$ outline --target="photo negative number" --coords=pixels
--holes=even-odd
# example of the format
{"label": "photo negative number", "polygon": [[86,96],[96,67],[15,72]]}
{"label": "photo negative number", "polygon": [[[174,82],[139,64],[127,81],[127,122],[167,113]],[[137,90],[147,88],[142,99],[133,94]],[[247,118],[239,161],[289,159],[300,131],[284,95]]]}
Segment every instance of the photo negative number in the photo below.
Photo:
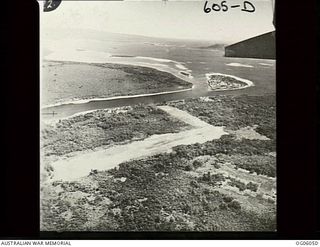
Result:
{"label": "photo negative number", "polygon": [[44,5],[44,12],[49,12],[55,10],[60,4],[62,0],[45,0]]}

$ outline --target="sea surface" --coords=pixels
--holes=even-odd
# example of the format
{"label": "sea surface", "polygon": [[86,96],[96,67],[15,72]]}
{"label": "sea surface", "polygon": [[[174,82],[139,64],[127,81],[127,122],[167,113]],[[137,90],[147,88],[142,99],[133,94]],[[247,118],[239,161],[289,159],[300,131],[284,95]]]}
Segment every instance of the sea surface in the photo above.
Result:
{"label": "sea surface", "polygon": [[[55,61],[75,61],[93,63],[109,63],[130,64],[138,66],[145,66],[168,72],[178,77],[186,80],[192,82],[194,86],[191,91],[184,92],[165,95],[143,96],[132,98],[93,101],[76,104],[67,102],[58,106],[48,107],[42,110],[48,113],[55,111],[58,115],[45,114],[45,117],[65,117],[82,111],[142,103],[150,103],[194,97],[205,96],[219,94],[240,94],[257,95],[274,94],[276,89],[275,74],[275,60],[224,57],[224,49],[209,49],[205,47],[217,44],[213,41],[185,40],[169,39],[110,33],[86,32],[85,38],[82,31],[80,31],[71,35],[67,33],[56,33],[52,34],[45,32],[42,37],[42,56],[44,60]],[[206,75],[210,73],[220,73],[235,76],[253,82],[254,86],[238,90],[224,91],[217,92],[211,91],[208,87]]]}

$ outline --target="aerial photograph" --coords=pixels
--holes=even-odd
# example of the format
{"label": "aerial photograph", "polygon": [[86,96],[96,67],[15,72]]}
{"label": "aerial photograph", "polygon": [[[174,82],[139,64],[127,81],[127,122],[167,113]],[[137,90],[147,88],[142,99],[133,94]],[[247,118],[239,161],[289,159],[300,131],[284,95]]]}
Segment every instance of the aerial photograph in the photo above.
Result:
{"label": "aerial photograph", "polygon": [[146,231],[169,232],[234,232],[273,232],[277,230],[276,219],[277,196],[276,185],[276,75],[274,4],[272,0],[188,1],[62,1],[56,9],[40,12],[40,226],[42,232],[141,232]]}

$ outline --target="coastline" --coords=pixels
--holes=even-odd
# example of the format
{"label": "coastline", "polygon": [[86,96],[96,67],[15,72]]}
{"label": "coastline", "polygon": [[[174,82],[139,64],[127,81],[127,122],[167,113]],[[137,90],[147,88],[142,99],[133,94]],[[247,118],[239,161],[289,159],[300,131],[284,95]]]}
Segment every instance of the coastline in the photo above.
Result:
{"label": "coastline", "polygon": [[[59,62],[76,62],[92,64],[104,64],[108,63],[113,64],[119,64],[137,66],[151,68],[164,72],[172,74],[180,79],[185,80],[192,83],[190,80],[194,79],[191,74],[192,71],[186,67],[183,63],[177,61],[166,59],[150,57],[140,56],[119,56],[112,54],[103,52],[85,51],[68,51],[68,59],[63,59],[66,55],[65,53],[57,52],[53,52],[43,58],[44,61]],[[182,76],[180,73],[181,71],[186,72],[191,76]],[[174,64],[174,67],[179,69],[179,71],[169,66],[170,63]],[[157,63],[151,63],[155,61]]]}
{"label": "coastline", "polygon": [[[177,78],[192,84],[192,87],[183,89],[169,91],[165,91],[152,93],[137,94],[129,95],[125,95],[106,97],[82,98],[76,98],[55,103],[51,104],[45,104],[41,106],[41,110],[52,107],[55,107],[63,105],[74,104],[85,104],[90,102],[101,101],[109,101],[119,99],[140,98],[138,97],[153,96],[164,95],[177,93],[190,91],[194,89],[196,85],[189,80],[184,77],[193,78],[191,77],[181,75],[181,71],[179,72],[180,76],[179,77],[174,73],[167,70],[162,70],[155,66],[149,65],[151,66],[138,65],[134,63],[133,64],[125,63],[107,62],[109,63],[99,63],[100,64],[112,64],[132,66],[137,66],[139,67],[155,69],[155,70],[167,73]],[[214,72],[210,72],[205,74],[207,82],[209,86],[208,80],[209,80],[211,75],[218,75],[235,79],[246,84],[245,86],[234,88],[215,89],[211,89],[210,86],[208,91],[230,91],[239,90],[254,86],[254,84],[252,81],[245,79],[232,75]],[[63,65],[64,62],[69,62],[73,63],[74,62],[82,64],[94,65],[98,63],[83,62],[75,61],[48,60],[47,60],[43,61],[50,62],[56,62]]]}
{"label": "coastline", "polygon": [[[247,79],[245,79],[232,75],[220,73],[211,72],[213,73],[206,73],[205,76],[206,74],[207,81],[209,88],[210,91],[228,91],[239,90],[254,86],[254,83],[251,81]],[[237,88],[233,88],[217,89],[212,89],[209,84],[210,76],[212,75],[218,75],[220,76],[229,77],[244,83],[247,85],[243,86]]]}
{"label": "coastline", "polygon": [[[93,101],[105,101],[118,99],[137,98],[137,97],[152,96],[169,94],[183,92],[192,90],[195,86],[192,79],[191,71],[186,68],[182,71],[180,70],[175,71],[168,66],[164,64],[158,64],[158,66],[146,63],[136,62],[111,61],[99,62],[95,60],[85,60],[80,57],[77,59],[70,59],[66,60],[60,59],[43,59],[43,63],[55,63],[60,66],[77,64],[84,65],[101,67],[101,65],[117,65],[121,67],[115,69],[122,69],[121,65],[125,66],[129,66],[133,68],[150,69],[158,71],[162,73],[166,73],[173,77],[172,79],[182,80],[186,84],[181,86],[184,89],[177,89],[178,85],[172,85],[173,90],[169,90],[168,85],[162,85],[161,79],[159,84],[159,88],[154,88],[153,91],[157,91],[159,92],[143,93],[139,93],[139,89],[136,94],[112,96],[112,94],[109,96],[87,97],[86,96],[78,98],[79,97],[73,97],[69,99],[58,101],[53,103],[41,104],[41,109],[63,105],[72,104],[84,104]],[[169,60],[175,64],[179,62],[177,62]],[[181,74],[185,71],[187,75]],[[165,91],[161,91],[162,88]],[[161,68],[158,67],[161,66]]]}

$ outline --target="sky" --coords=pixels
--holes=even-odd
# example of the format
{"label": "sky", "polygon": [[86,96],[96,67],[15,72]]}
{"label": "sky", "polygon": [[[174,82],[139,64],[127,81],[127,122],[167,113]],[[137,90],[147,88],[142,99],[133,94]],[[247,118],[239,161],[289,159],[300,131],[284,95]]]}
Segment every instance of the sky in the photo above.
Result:
{"label": "sky", "polygon": [[[67,29],[87,29],[110,32],[141,35],[155,37],[189,39],[210,40],[220,42],[235,42],[274,30],[272,23],[273,13],[271,0],[251,0],[255,7],[255,12],[251,13],[241,11],[240,8],[230,8],[225,12],[220,11],[218,12],[212,11],[208,14],[204,13],[203,9],[205,1],[117,1],[71,1],[63,0],[59,7],[55,11],[42,13],[40,21],[42,28]],[[227,0],[226,3],[229,6],[236,4],[242,5],[244,1],[236,0]],[[221,1],[207,1],[210,3],[220,3]]]}

